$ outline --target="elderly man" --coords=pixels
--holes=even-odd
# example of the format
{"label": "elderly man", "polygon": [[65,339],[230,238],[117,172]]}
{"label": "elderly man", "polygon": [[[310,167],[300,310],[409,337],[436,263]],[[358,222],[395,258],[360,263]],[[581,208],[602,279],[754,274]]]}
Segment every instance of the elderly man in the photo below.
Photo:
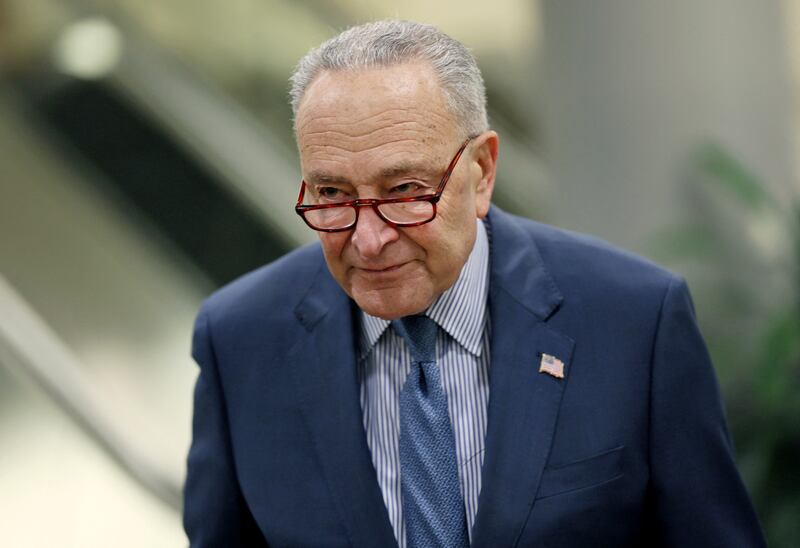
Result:
{"label": "elderly man", "polygon": [[498,159],[498,135],[488,128],[482,77],[467,48],[430,26],[386,20],[349,29],[306,55],[292,76],[292,101],[303,177],[296,209],[321,242],[301,249],[222,288],[204,304],[197,320],[193,351],[201,370],[195,394],[194,429],[185,494],[185,524],[192,546],[424,547],[597,546],[763,546],[757,520],[735,467],[716,382],[683,281],[658,267],[597,241],[511,216],[490,204]]}

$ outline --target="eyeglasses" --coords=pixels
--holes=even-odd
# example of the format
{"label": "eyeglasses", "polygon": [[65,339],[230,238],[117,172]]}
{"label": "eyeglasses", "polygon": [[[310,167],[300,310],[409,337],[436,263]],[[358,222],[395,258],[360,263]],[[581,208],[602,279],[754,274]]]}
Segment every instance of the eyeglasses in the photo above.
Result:
{"label": "eyeglasses", "polygon": [[437,211],[437,204],[462,154],[473,137],[469,137],[465,140],[452,159],[439,184],[435,193],[417,196],[386,199],[358,199],[344,202],[306,205],[303,204],[307,184],[303,180],[295,209],[296,213],[301,216],[307,225],[314,230],[325,232],[338,232],[352,229],[357,224],[360,207],[371,207],[378,217],[392,227],[413,227],[428,223],[435,218]]}

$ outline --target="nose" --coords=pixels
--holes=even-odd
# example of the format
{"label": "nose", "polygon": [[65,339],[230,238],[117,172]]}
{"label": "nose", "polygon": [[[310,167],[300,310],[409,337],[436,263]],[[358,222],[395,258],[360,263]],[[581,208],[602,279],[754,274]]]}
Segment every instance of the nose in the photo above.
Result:
{"label": "nose", "polygon": [[371,207],[362,207],[359,213],[358,220],[351,237],[351,244],[363,259],[373,259],[379,256],[383,248],[389,243],[398,239],[399,235],[399,231],[382,220]]}

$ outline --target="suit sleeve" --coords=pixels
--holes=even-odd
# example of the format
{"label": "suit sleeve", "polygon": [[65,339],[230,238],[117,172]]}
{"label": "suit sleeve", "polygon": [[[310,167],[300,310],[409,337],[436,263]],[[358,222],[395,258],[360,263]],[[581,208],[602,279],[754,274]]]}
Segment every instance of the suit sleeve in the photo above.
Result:
{"label": "suit sleeve", "polygon": [[758,521],[735,464],[732,443],[727,429],[718,386],[708,353],[698,328],[691,299],[684,281],[676,278],[672,280],[665,294],[655,341],[651,384],[650,455],[655,514],[662,541],[666,546],[741,547],[759,547],[765,544]]}
{"label": "suit sleeve", "polygon": [[225,403],[212,342],[208,318],[205,310],[201,310],[196,321],[191,354],[201,369],[194,391],[193,436],[187,462],[187,476],[184,491],[183,523],[192,548],[267,546],[252,517],[240,490],[236,475],[231,446]]}

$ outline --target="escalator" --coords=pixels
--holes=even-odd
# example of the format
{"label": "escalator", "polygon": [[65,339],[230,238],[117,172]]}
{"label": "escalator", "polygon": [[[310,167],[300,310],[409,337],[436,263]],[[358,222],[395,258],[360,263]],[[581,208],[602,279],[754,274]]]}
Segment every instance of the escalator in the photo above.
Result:
{"label": "escalator", "polygon": [[[94,2],[71,0],[30,3],[13,0],[0,3],[0,34],[5,6],[22,12],[49,4],[48,17],[30,13],[39,43],[0,71],[0,435],[4,447],[0,462],[0,511],[5,517],[0,544],[11,546],[61,546],[65,537],[75,546],[148,546],[173,546],[185,543],[180,525],[180,488],[190,433],[191,393],[197,370],[189,356],[192,321],[200,303],[214,288],[315,238],[292,211],[300,178],[283,93],[284,73],[261,82],[270,99],[249,102],[229,86],[152,39],[159,29],[134,24],[120,4],[114,13],[98,9]],[[520,131],[503,131],[504,165],[496,197],[508,208],[521,212],[544,194],[530,191],[547,179]],[[65,43],[91,28],[119,34],[119,56],[98,72],[70,69]],[[328,28],[310,10],[296,28]],[[301,12],[305,9],[268,1],[271,10]],[[496,123],[516,117],[507,110],[492,114]],[[84,61],[100,45],[78,48]],[[271,113],[263,104],[282,104]],[[305,44],[308,39],[278,35]]]}

